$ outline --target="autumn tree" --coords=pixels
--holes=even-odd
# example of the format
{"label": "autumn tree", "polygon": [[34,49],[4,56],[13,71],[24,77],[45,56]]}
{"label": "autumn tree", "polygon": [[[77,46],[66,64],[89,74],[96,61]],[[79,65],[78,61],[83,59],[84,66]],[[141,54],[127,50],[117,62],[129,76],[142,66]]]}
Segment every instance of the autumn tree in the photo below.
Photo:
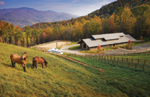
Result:
{"label": "autumn tree", "polygon": [[145,21],[143,25],[143,29],[142,32],[143,30],[142,36],[146,37],[144,38],[149,38],[150,40],[150,21],[149,23],[150,17],[150,6],[148,6],[148,9],[144,12],[144,16],[143,16],[145,19]]}
{"label": "autumn tree", "polygon": [[112,33],[117,32],[117,27],[114,21],[115,14],[114,14],[111,16],[110,17],[108,22],[110,26],[109,27],[109,32]]}
{"label": "autumn tree", "polygon": [[19,46],[22,40],[23,36],[23,31],[20,30],[16,32],[15,35],[16,44]]}
{"label": "autumn tree", "polygon": [[26,34],[27,38],[27,46],[30,46],[31,42],[32,30],[30,26],[27,26],[25,29]]}
{"label": "autumn tree", "polygon": [[134,32],[133,29],[134,25],[136,21],[136,19],[137,18],[133,17],[132,11],[131,13],[130,8],[126,7],[125,7],[121,15],[121,19],[123,24],[123,32],[132,34]]}
{"label": "autumn tree", "polygon": [[136,21],[136,26],[135,30],[137,34],[137,36],[136,34],[137,38],[141,38],[139,37],[143,34],[144,36],[144,33],[142,33],[144,26],[145,21],[146,23],[146,19],[144,15],[144,14],[149,8],[149,6],[147,5],[140,5],[142,6],[138,6],[132,9],[132,13],[133,13],[137,20]]}

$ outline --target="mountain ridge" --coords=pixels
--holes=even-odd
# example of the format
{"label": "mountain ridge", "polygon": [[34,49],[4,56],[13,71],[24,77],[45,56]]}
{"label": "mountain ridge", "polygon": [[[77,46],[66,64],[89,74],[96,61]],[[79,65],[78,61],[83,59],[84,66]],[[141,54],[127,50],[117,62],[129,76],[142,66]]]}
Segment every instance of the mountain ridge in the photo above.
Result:
{"label": "mountain ridge", "polygon": [[19,8],[14,8],[4,9],[0,9],[0,20],[4,20],[10,23],[13,23],[15,26],[20,25],[20,27],[23,27],[27,25],[32,25],[39,22],[51,22],[58,21],[67,20],[72,18],[76,18],[77,16],[67,13],[59,12],[51,11],[53,10],[42,11],[31,8],[26,7],[23,7]]}

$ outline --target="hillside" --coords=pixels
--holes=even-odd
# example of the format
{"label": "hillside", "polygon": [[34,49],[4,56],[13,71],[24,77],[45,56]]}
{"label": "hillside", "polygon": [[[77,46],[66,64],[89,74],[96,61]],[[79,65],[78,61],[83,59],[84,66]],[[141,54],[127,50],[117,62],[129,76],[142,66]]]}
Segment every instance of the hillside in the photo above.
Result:
{"label": "hillside", "polygon": [[121,7],[129,6],[131,8],[135,8],[133,7],[138,6],[144,4],[149,4],[150,6],[150,0],[116,0],[116,1],[111,3],[107,5],[105,5],[98,10],[91,12],[93,13],[88,14],[89,17],[94,17],[96,15],[102,18],[103,16],[103,18],[106,17],[110,17],[114,12],[116,10]]}
{"label": "hillside", "polygon": [[83,16],[76,18],[66,21],[58,22],[53,22],[50,24],[46,22],[44,23],[38,23],[31,26],[31,27],[35,27],[36,25],[37,29],[39,24],[41,25],[41,27],[45,28],[45,25],[52,26],[50,25],[60,24],[67,25],[67,23],[75,24],[73,23],[76,21],[81,21],[83,19],[90,20],[88,19],[94,18],[95,15],[101,18],[105,18],[105,17],[109,18],[118,8],[123,8],[121,7],[129,6],[131,9],[137,6],[139,6],[143,4],[149,4],[150,6],[150,0],[116,0],[116,1],[103,6],[98,10],[96,10],[86,16]]}
{"label": "hillside", "polygon": [[41,11],[30,8],[23,7],[21,8],[16,8],[4,9],[0,9],[0,20],[4,20],[10,23],[13,23],[15,26],[20,25],[22,27],[26,26],[27,25],[32,25],[36,23],[43,22],[48,22],[59,21],[66,20],[77,17],[77,16],[66,13],[60,13],[49,10],[50,11]]}
{"label": "hillside", "polygon": [[[99,67],[97,68],[101,68],[105,71],[103,72],[102,72],[94,68],[89,67],[81,65],[59,57],[33,49],[20,47],[12,45],[4,44],[0,44],[0,95],[1,97],[8,96],[16,97],[25,96],[33,97],[34,96],[45,96],[54,97],[59,96],[72,97],[109,97],[107,96],[115,97],[139,97],[150,96],[149,86],[150,80],[150,74],[142,71],[135,71],[131,69],[124,68],[108,64],[100,63],[95,61],[89,60],[87,61],[89,65]],[[12,68],[11,65],[9,55],[13,53],[17,53],[20,55],[25,52],[27,52],[28,56],[27,63],[27,69],[26,67],[27,72],[23,72],[22,66],[18,64],[17,63],[15,68]],[[35,56],[40,56],[45,58],[48,62],[48,68],[43,67],[45,68],[42,69],[40,64],[38,65],[38,69],[31,69],[32,62],[32,58]],[[85,59],[81,58],[79,59],[82,60],[86,61]]]}

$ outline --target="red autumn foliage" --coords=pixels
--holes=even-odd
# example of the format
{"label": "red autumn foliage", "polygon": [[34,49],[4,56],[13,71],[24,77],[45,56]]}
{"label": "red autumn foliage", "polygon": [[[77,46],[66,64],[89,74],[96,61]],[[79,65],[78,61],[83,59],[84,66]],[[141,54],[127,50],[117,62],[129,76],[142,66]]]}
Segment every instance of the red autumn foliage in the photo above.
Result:
{"label": "red autumn foliage", "polygon": [[131,40],[130,41],[129,39],[128,44],[131,44]]}
{"label": "red autumn foliage", "polygon": [[98,45],[97,48],[99,50],[101,50],[101,45]]}
{"label": "red autumn foliage", "polygon": [[42,36],[42,38],[43,40],[46,36],[47,35],[43,32],[41,36]]}

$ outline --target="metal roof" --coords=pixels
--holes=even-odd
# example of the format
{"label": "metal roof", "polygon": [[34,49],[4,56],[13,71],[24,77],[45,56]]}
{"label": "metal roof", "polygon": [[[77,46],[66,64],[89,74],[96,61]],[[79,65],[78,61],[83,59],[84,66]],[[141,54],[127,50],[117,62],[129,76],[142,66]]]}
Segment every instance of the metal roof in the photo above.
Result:
{"label": "metal roof", "polygon": [[125,36],[125,34],[121,32],[119,33],[115,33],[107,34],[93,35],[91,36],[95,39],[100,39],[111,40],[118,39],[122,36]]}
{"label": "metal roof", "polygon": [[[109,38],[105,37],[105,39],[108,40],[110,41],[104,41],[103,39],[99,40],[92,40],[91,38],[87,39],[82,39],[88,46],[89,47],[95,47],[99,45],[104,46],[109,45],[123,43],[127,43],[130,39],[132,42],[136,41],[132,36],[123,34],[124,33],[119,33],[121,34],[116,34],[114,35],[120,35],[118,39],[118,36],[117,37],[113,36],[112,37],[114,38],[112,38],[109,36],[109,34],[105,35],[107,34],[104,35],[107,36],[108,35],[109,37],[107,37]],[[100,37],[99,38],[94,35],[91,35],[97,38],[95,39],[99,39]],[[115,39],[116,40],[110,40],[111,39]],[[121,37],[122,36],[124,37]]]}

